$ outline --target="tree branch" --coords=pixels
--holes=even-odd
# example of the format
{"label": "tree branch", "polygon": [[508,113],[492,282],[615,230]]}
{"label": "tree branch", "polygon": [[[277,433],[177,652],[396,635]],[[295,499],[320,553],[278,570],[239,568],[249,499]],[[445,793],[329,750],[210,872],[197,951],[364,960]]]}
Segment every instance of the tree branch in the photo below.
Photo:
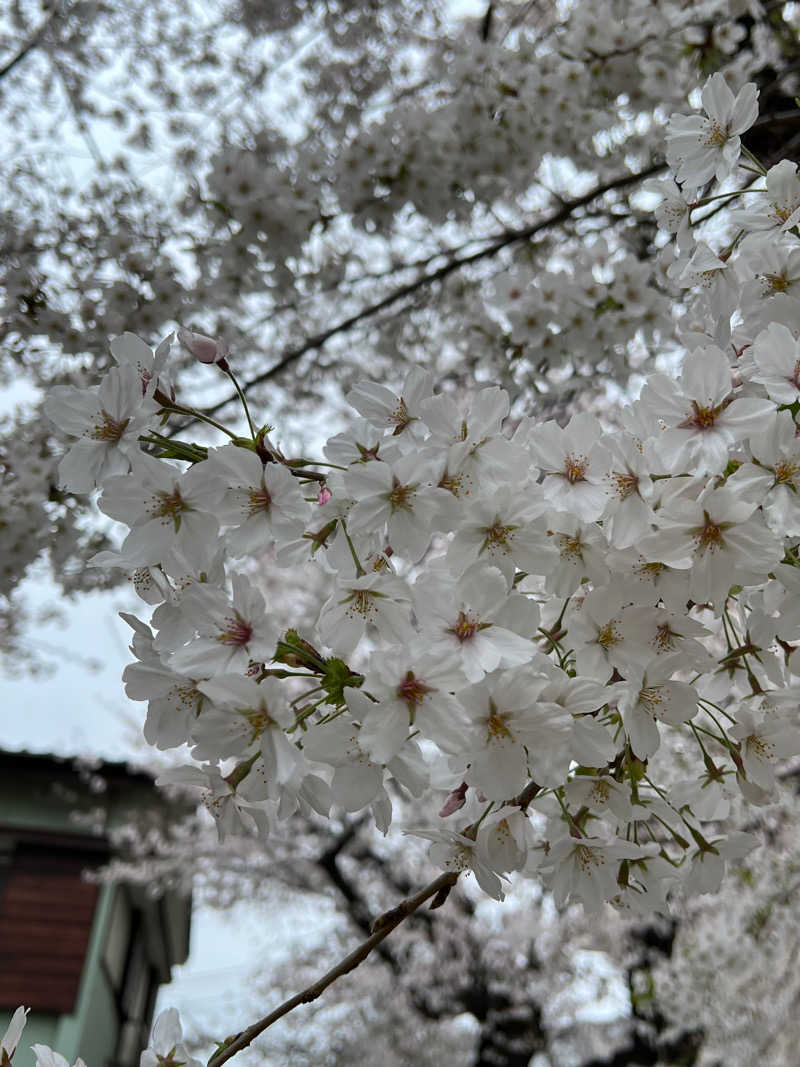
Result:
{"label": "tree branch", "polygon": [[[496,236],[478,239],[489,241],[484,248],[464,256],[455,256],[442,266],[396,289],[383,298],[320,333],[308,338],[299,345],[288,350],[274,365],[245,383],[243,387],[244,391],[276,377],[287,367],[309,352],[322,348],[329,339],[371,318],[423,288],[440,281],[465,267],[491,257],[506,247],[531,238],[543,230],[566,221],[575,211],[611,191],[633,185],[666,168],[665,162],[657,162],[638,172],[611,179],[579,197],[565,202],[556,212],[544,219],[524,227],[506,230]],[[211,416],[238,398],[236,394],[232,394],[203,411]],[[183,429],[188,423],[176,429]]]}
{"label": "tree branch", "polygon": [[246,1047],[267,1028],[301,1004],[313,1002],[334,982],[360,965],[369,955],[393,930],[431,898],[454,886],[458,878],[458,873],[448,872],[441,875],[417,893],[377,918],[373,926],[375,932],[336,965],[316,981],[284,1002],[270,1013],[245,1029],[209,1060],[208,1067],[219,1067],[237,1053]]}
{"label": "tree branch", "polygon": [[8,74],[33,50],[40,44],[47,30],[58,14],[58,5],[54,4],[53,8],[34,33],[12,58],[0,68],[0,80]]}
{"label": "tree branch", "polygon": [[[364,819],[351,822],[342,834],[324,851],[316,862],[343,898],[347,914],[364,936],[370,936],[373,930],[367,902],[352,883],[343,873],[338,864],[339,856],[355,837]],[[398,962],[387,946],[381,945],[376,950],[395,974],[398,970]]]}

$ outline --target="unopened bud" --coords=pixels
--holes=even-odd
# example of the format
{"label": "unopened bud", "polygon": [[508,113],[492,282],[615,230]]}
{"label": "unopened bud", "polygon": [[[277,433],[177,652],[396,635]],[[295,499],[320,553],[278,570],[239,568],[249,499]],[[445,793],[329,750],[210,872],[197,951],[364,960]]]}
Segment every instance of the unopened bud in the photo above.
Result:
{"label": "unopened bud", "polygon": [[180,327],[177,332],[178,340],[194,358],[203,363],[210,364],[224,364],[229,353],[228,345],[224,342]]}
{"label": "unopened bud", "polygon": [[324,505],[328,503],[332,496],[331,491],[327,487],[323,486],[319,491],[317,497],[318,502],[320,505]]}
{"label": "unopened bud", "polygon": [[443,807],[439,812],[440,817],[445,818],[452,814],[464,806],[466,801],[467,783],[462,782],[457,788],[451,791],[447,798]]}

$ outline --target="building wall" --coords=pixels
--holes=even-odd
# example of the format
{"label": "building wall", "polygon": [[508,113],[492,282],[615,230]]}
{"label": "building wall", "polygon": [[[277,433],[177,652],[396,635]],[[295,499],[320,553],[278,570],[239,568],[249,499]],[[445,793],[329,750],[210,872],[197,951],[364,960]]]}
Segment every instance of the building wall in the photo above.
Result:
{"label": "building wall", "polygon": [[82,879],[83,870],[97,861],[97,855],[63,847],[55,848],[39,843],[20,842],[9,853],[0,892],[0,1008],[11,1009],[21,1003],[37,1012],[68,1013],[74,1009],[95,915],[99,887]]}
{"label": "building wall", "polygon": [[190,900],[172,892],[157,902],[142,891],[126,886],[86,882],[83,871],[102,866],[111,855],[107,833],[112,827],[126,823],[131,811],[155,810],[163,803],[149,778],[116,765],[103,765],[98,774],[74,768],[69,762],[46,757],[0,752],[0,1036],[18,1005],[32,1008],[13,1067],[34,1067],[33,1043],[47,1044],[73,1064],[80,1056],[89,1067],[136,1067],[149,1030],[158,984],[168,981],[172,964],[185,961],[188,950]]}
{"label": "building wall", "polygon": [[[71,1010],[58,1013],[38,1010],[24,997],[12,997],[15,1006],[32,1006],[19,1048],[13,1059],[14,1067],[34,1067],[35,1059],[30,1047],[37,1043],[46,1044],[66,1057],[71,1065],[80,1056],[89,1067],[108,1067],[113,1062],[119,1035],[118,1013],[109,977],[102,963],[103,948],[107,940],[114,897],[118,887],[105,885],[100,887],[86,952]],[[0,1034],[10,1020],[13,1010],[5,1009],[5,1002],[0,1010]],[[13,974],[9,986],[13,987]]]}

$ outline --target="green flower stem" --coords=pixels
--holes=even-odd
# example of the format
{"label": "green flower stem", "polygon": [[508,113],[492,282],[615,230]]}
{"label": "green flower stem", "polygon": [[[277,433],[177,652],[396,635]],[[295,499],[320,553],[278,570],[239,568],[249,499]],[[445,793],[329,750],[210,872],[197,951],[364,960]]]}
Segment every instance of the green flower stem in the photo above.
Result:
{"label": "green flower stem", "polygon": [[691,210],[700,207],[717,200],[735,197],[748,193],[766,193],[767,189],[751,188],[747,188],[730,191],[725,193],[716,194],[704,197],[694,202],[691,206]]}
{"label": "green flower stem", "polygon": [[553,794],[556,798],[565,817],[572,830],[577,834],[577,836],[582,838],[584,835],[580,828],[566,806],[562,796],[562,790],[556,789]]}
{"label": "green flower stem", "polygon": [[171,440],[152,430],[149,435],[140,435],[139,441],[148,444],[157,446],[160,450],[160,458],[172,458],[184,460],[193,463],[201,462],[207,458],[207,448],[190,443]]}
{"label": "green flower stem", "polygon": [[767,170],[754,154],[742,143],[741,148],[743,153],[755,166],[760,174],[765,176],[767,174]]}
{"label": "green flower stem", "polygon": [[355,565],[358,577],[365,576],[366,572],[361,563],[356,553],[355,548],[348,532],[344,519],[341,520],[341,525]]}
{"label": "green flower stem", "polygon": [[195,409],[171,402],[168,404],[161,403],[160,408],[164,412],[186,415],[204,422],[210,425],[219,431],[234,439],[237,435],[211,417],[206,415]]}
{"label": "green flower stem", "polygon": [[484,810],[476,822],[472,824],[469,828],[472,832],[473,836],[477,831],[482,823],[494,807],[494,802],[489,802]]}
{"label": "green flower stem", "polygon": [[247,420],[251,436],[254,442],[256,439],[256,431],[250,413],[246,398],[232,370],[226,365],[223,369],[224,373],[228,376],[234,386],[243,407]]}
{"label": "green flower stem", "polygon": [[711,707],[724,716],[732,723],[736,723],[736,718],[728,713],[723,708],[706,698],[698,698],[698,704],[705,710]]}

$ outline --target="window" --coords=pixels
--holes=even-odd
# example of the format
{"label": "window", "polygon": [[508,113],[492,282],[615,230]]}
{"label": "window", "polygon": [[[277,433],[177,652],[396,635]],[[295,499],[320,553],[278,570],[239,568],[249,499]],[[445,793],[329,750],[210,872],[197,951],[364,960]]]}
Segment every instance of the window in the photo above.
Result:
{"label": "window", "polygon": [[[144,936],[144,924],[141,912],[129,908],[127,928],[130,934],[122,979],[116,987],[120,1016],[120,1032],[115,1062],[121,1067],[137,1067],[141,1050],[146,1046],[157,986],[157,977],[150,963]],[[112,945],[110,937],[107,949]]]}

